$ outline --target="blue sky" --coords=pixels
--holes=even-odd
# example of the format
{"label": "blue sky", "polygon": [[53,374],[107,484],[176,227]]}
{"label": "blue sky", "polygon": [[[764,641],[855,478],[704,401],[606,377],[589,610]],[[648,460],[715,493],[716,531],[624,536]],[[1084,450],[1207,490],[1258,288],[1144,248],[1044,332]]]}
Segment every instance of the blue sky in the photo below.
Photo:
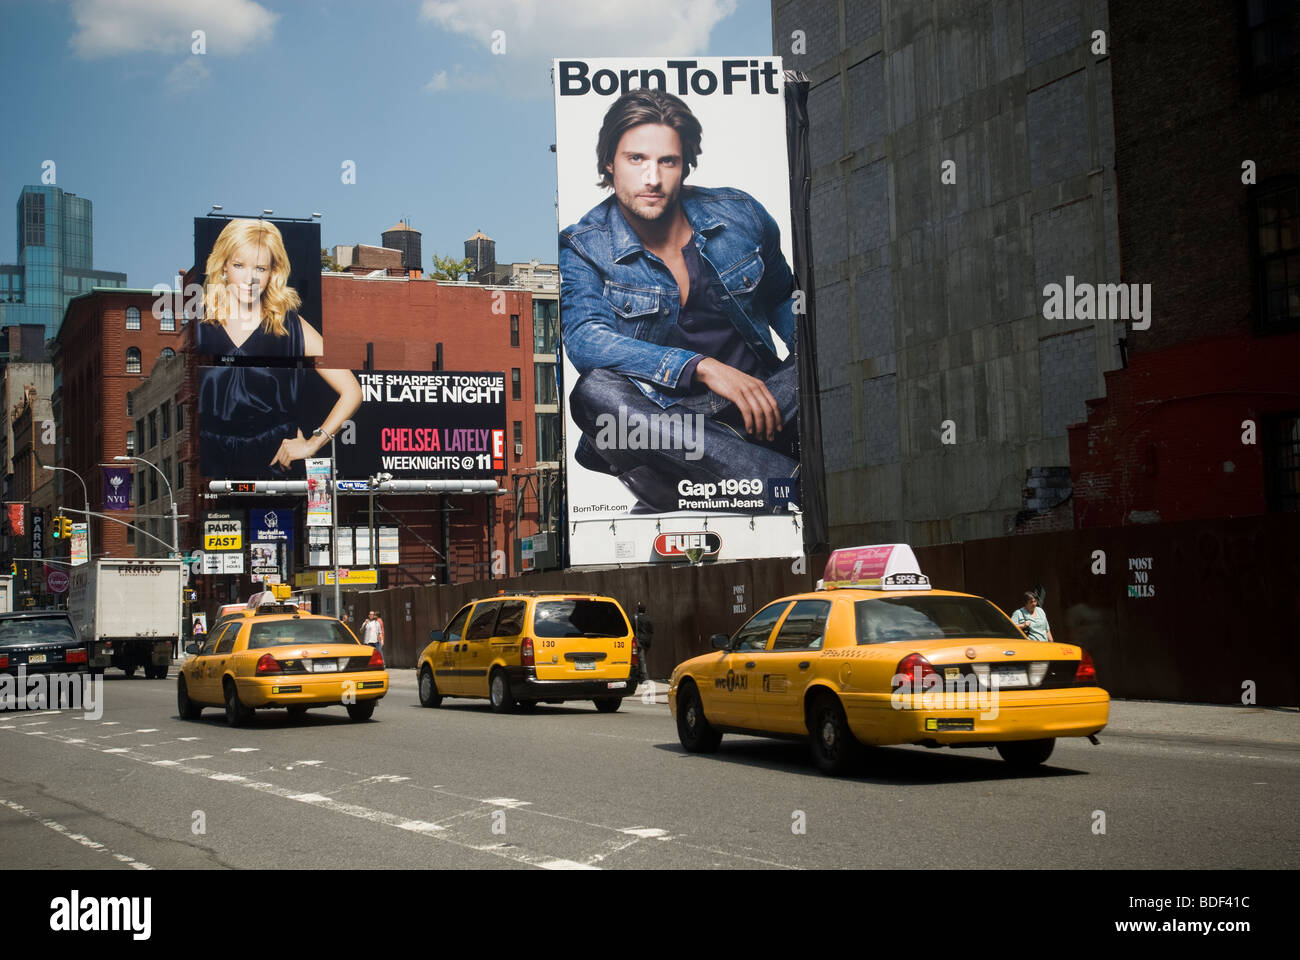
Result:
{"label": "blue sky", "polygon": [[[772,53],[769,0],[464,0],[284,3],[221,0],[80,0],[0,4],[0,70],[6,115],[0,169],[0,207],[12,211],[23,184],[41,182],[42,162],[54,160],[58,186],[95,202],[95,267],[126,272],[132,288],[167,282],[193,259],[192,221],[217,202],[234,215],[273,209],[278,217],[323,213],[322,243],[379,243],[381,232],[406,216],[423,235],[424,269],[430,270],[432,252],[461,255],[463,240],[480,228],[496,241],[499,262],[556,257],[554,115],[548,71],[553,56],[748,55]],[[12,217],[0,217],[0,263],[17,260]],[[342,163],[356,164],[356,184],[342,183]],[[193,30],[202,30],[206,52],[194,54]]]}

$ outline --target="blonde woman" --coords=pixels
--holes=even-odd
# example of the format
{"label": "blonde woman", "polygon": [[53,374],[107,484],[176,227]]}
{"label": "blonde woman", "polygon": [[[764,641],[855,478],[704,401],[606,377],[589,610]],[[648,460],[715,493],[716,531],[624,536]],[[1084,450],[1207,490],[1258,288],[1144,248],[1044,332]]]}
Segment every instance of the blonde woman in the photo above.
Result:
{"label": "blonde woman", "polygon": [[[208,476],[237,479],[263,477],[273,472],[289,472],[295,462],[316,455],[359,408],[361,388],[351,370],[319,368],[315,371],[336,396],[332,409],[320,424],[307,423],[308,436],[304,436],[306,390],[301,369],[289,366],[231,366],[202,369],[199,402],[201,471]],[[268,358],[268,362],[323,355],[322,335],[296,312],[301,300],[289,283],[290,264],[280,231],[270,221],[231,220],[219,235],[207,260],[203,318],[197,333],[197,352],[218,356]]]}

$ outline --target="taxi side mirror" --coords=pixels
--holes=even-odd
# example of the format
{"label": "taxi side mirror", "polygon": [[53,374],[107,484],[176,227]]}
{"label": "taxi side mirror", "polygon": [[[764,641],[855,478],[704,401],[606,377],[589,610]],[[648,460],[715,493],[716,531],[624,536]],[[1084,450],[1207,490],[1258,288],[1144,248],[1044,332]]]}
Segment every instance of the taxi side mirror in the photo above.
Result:
{"label": "taxi side mirror", "polygon": [[429,642],[432,643],[443,642],[445,638],[444,633],[440,630],[430,630],[429,637]]}
{"label": "taxi side mirror", "polygon": [[710,640],[712,649],[725,649],[728,647],[730,638],[727,634],[718,633],[712,636]]}
{"label": "taxi side mirror", "polygon": [[191,642],[186,646],[185,650],[188,655],[198,655],[201,645],[196,642]]}

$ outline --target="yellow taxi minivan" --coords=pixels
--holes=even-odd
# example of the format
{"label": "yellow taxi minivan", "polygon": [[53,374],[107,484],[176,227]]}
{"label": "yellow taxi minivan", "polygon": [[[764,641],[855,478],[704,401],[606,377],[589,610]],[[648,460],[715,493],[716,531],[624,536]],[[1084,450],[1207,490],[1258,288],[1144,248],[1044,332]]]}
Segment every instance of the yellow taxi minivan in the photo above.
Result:
{"label": "yellow taxi minivan", "polygon": [[217,622],[202,643],[192,643],[186,648],[190,656],[179,671],[177,691],[178,716],[186,720],[199,720],[204,707],[224,707],[227,721],[233,726],[247,725],[256,709],[286,708],[292,718],[301,716],[307,709],[343,705],[354,722],[370,719],[379,700],[388,692],[388,675],[380,649],[362,644],[338,618],[302,613],[295,604],[284,602],[288,591],[256,595],[244,609]]}
{"label": "yellow taxi minivan", "polygon": [[574,700],[591,700],[600,712],[617,712],[624,697],[634,694],[639,667],[631,626],[621,605],[613,598],[591,594],[540,593],[501,595],[470,602],[457,612],[443,630],[433,630],[416,666],[420,701],[424,707],[439,707],[444,697],[487,698],[497,713],[533,708],[538,702],[557,703]]}

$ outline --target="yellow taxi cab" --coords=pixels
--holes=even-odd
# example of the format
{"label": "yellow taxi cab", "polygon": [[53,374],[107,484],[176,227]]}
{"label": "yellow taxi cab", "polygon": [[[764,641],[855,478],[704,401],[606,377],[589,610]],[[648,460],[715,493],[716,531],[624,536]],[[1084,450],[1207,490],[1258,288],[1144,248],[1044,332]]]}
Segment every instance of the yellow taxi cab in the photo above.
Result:
{"label": "yellow taxi cab", "polygon": [[683,662],[672,673],[668,697],[682,745],[690,752],[716,751],[724,732],[809,739],[814,760],[825,773],[841,774],[858,761],[864,745],[920,744],[929,747],[994,747],[1010,764],[1028,768],[1045,762],[1060,737],[1094,737],[1108,722],[1109,694],[1099,686],[1091,657],[1077,645],[1031,641],[997,606],[979,596],[932,589],[906,543],[835,550],[817,590],[781,598],[763,607],[731,637],[720,634],[711,639],[715,652]]}
{"label": "yellow taxi cab", "polygon": [[287,708],[291,716],[301,716],[309,708],[344,705],[352,721],[367,721],[388,689],[388,676],[380,649],[362,644],[338,618],[303,613],[295,604],[285,602],[288,590],[274,590],[255,596],[240,613],[229,614],[215,625],[202,644],[192,643],[186,648],[190,656],[179,672],[177,695],[178,712],[182,719],[197,720],[205,707],[223,707],[232,727],[247,724],[256,709]]}
{"label": "yellow taxi cab", "polygon": [[591,594],[535,593],[501,595],[468,603],[457,612],[443,630],[434,630],[416,665],[420,702],[425,707],[438,707],[444,697],[488,698],[495,712],[534,708],[539,701],[553,703],[590,698],[600,712],[617,712],[624,697],[634,694],[639,667],[631,626],[621,605],[613,598]]}

